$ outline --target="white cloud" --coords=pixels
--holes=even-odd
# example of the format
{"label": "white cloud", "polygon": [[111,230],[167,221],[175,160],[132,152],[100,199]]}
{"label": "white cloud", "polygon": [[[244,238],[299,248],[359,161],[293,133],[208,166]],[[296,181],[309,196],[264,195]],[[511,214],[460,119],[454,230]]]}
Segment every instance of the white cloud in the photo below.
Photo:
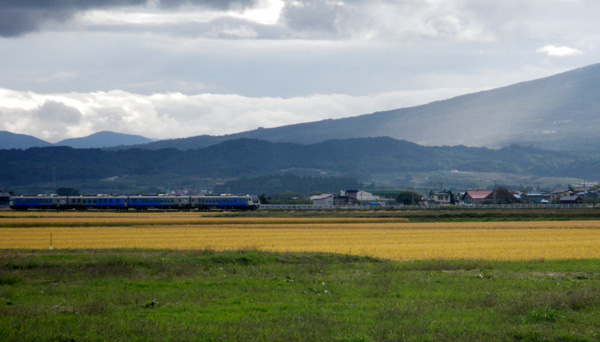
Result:
{"label": "white cloud", "polygon": [[424,91],[401,91],[353,97],[339,94],[289,98],[277,98],[271,97],[253,98],[236,95],[222,95],[210,94],[186,95],[179,93],[169,93],[142,95],[119,91],[85,93],[35,94],[0,89],[0,130],[32,135],[53,142],[67,138],[84,136],[100,131],[107,130],[141,135],[160,139],[193,136],[205,134],[216,135],[235,133],[262,127],[267,128],[331,118],[339,118],[421,104],[465,93],[470,89],[435,89]]}
{"label": "white cloud", "polygon": [[535,51],[541,53],[547,54],[548,56],[555,57],[563,57],[579,55],[583,53],[583,52],[577,49],[565,46],[546,45],[546,46],[540,48]]}

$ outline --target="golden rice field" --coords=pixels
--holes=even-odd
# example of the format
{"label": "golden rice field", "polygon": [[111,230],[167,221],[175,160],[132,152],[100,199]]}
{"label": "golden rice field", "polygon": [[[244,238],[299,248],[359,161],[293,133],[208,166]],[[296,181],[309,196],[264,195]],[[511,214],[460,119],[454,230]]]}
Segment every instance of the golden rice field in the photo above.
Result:
{"label": "golden rice field", "polygon": [[185,213],[0,213],[0,249],[48,249],[51,242],[54,249],[95,249],[118,248],[181,249],[202,249],[225,250],[251,249],[284,252],[326,252],[373,256],[395,260],[444,259],[473,259],[508,260],[600,258],[600,221],[466,222],[411,223],[401,218],[275,218],[253,217],[219,217],[209,214]]}

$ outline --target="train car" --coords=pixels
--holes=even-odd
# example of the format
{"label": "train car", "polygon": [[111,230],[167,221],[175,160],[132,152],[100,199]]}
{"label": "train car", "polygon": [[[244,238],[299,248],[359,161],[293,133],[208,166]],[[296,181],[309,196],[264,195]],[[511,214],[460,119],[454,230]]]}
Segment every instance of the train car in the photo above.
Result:
{"label": "train car", "polygon": [[190,209],[190,196],[164,196],[160,195],[156,196],[149,196],[143,195],[141,196],[128,196],[127,208],[132,208],[138,210],[159,209],[164,210],[171,209],[186,210]]}
{"label": "train car", "polygon": [[11,196],[9,203],[10,208],[16,210],[21,211],[25,211],[29,209],[50,209],[63,210],[67,209],[67,197],[63,196],[41,195],[29,195],[22,195],[20,196]]}
{"label": "train car", "polygon": [[146,195],[132,196],[94,195],[71,196],[37,195],[39,196],[10,196],[10,208],[16,210],[40,209],[51,210],[67,210],[72,209],[83,211],[91,209],[102,210],[126,210],[130,208],[138,210],[147,210],[151,209],[162,210],[188,210],[192,209],[205,210],[217,209],[234,210],[251,210],[258,209],[260,203],[257,196],[244,195],[240,196],[231,195],[191,196]]}
{"label": "train car", "polygon": [[246,195],[240,196],[230,195],[210,196],[191,196],[191,206],[196,209],[201,210],[221,209],[242,210],[253,210],[259,207],[258,197],[254,196],[256,200],[252,198],[253,196]]}
{"label": "train car", "polygon": [[83,196],[72,196],[68,197],[67,204],[68,208],[82,211],[90,209],[101,209],[107,210],[111,209],[120,210],[127,210],[127,196]]}

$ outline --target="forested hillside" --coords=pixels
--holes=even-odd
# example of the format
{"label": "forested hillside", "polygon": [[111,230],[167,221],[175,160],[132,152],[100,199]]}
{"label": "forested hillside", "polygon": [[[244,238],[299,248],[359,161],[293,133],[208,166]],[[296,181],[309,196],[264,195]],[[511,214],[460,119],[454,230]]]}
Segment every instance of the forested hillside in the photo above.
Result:
{"label": "forested hillside", "polygon": [[362,139],[335,140],[309,145],[270,142],[248,139],[233,140],[202,149],[182,151],[174,149],[105,151],[100,149],[76,149],[65,147],[33,148],[26,150],[0,150],[0,182],[5,186],[80,179],[99,179],[117,176],[146,176],[175,178],[183,176],[210,179],[233,179],[281,173],[287,170],[313,170],[324,176],[354,177],[361,182],[369,182],[375,174],[390,178],[406,172],[467,171],[562,177],[578,177],[590,180],[596,179],[600,161],[597,155],[578,155],[569,153],[543,150],[515,145],[497,150],[459,146],[453,147],[427,147],[404,141],[387,138],[360,138]]}
{"label": "forested hillside", "polygon": [[269,175],[253,177],[244,177],[240,179],[228,181],[214,188],[214,193],[238,193],[261,194],[279,194],[289,192],[306,195],[314,193],[336,193],[340,190],[345,189],[358,189],[359,185],[355,177],[322,177],[308,176],[302,177],[289,174],[284,175]]}

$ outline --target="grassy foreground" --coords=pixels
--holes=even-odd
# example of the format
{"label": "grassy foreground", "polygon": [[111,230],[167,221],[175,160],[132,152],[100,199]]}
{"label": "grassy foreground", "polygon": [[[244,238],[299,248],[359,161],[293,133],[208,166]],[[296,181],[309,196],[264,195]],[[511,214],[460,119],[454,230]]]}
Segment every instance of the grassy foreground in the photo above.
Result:
{"label": "grassy foreground", "polygon": [[224,252],[204,251],[116,250],[78,251],[74,250],[2,250],[0,254],[0,340],[5,341],[514,341],[600,341],[600,260],[540,261],[420,261],[398,262],[354,256],[314,253],[263,253],[255,251]]}

